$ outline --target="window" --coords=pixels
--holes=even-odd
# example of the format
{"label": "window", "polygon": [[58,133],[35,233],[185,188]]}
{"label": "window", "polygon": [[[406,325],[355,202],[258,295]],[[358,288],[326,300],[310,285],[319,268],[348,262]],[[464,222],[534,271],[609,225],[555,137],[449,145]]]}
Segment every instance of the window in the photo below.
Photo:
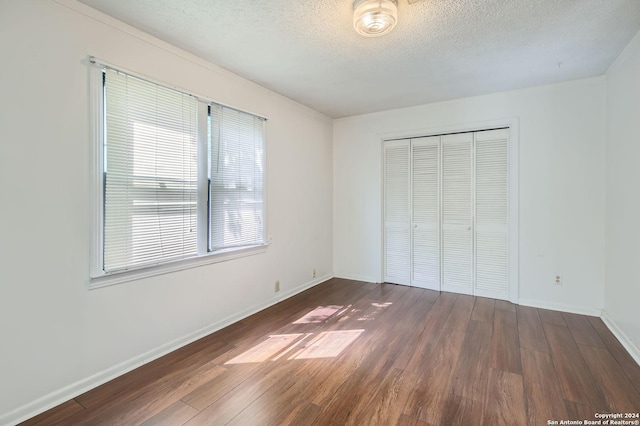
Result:
{"label": "window", "polygon": [[98,167],[96,188],[100,194],[97,201],[95,254],[92,275],[93,279],[183,260],[214,255],[252,247],[262,247],[265,242],[264,209],[264,127],[265,119],[160,85],[107,66],[100,66],[99,108],[96,115],[99,141],[96,156]]}
{"label": "window", "polygon": [[209,133],[210,149],[209,172],[209,251],[258,244],[262,243],[264,233],[263,226],[263,140],[261,119],[255,116],[217,105],[210,105],[209,110]]}

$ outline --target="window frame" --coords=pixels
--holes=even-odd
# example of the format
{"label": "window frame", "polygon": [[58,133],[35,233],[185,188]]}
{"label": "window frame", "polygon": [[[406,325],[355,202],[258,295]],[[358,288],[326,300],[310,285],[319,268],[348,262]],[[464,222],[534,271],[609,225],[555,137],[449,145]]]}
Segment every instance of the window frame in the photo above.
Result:
{"label": "window frame", "polygon": [[[91,152],[91,224],[90,271],[87,285],[90,289],[103,287],[205,265],[239,258],[264,253],[270,243],[267,231],[267,175],[266,170],[267,118],[257,114],[235,108],[210,99],[108,63],[89,56],[89,108]],[[108,272],[104,271],[104,183],[105,105],[103,73],[105,69],[111,69],[154,84],[194,97],[197,102],[197,179],[197,205],[196,209],[197,243],[197,255],[186,258],[149,264]],[[262,243],[253,245],[209,251],[209,180],[208,176],[209,158],[208,109],[210,105],[218,105],[258,117],[262,122]]]}

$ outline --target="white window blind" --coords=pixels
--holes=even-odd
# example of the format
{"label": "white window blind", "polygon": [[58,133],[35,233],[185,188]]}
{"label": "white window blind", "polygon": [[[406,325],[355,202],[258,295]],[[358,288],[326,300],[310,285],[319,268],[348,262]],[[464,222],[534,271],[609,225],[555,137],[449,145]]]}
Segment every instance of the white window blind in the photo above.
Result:
{"label": "white window blind", "polygon": [[210,146],[209,177],[209,250],[213,251],[237,247],[245,247],[264,243],[263,218],[264,214],[263,197],[264,153],[264,120],[259,117],[220,105],[212,104],[209,109],[210,126],[209,131]]}
{"label": "white window blind", "polygon": [[[92,284],[127,281],[128,277],[153,275],[167,271],[257,253],[265,246],[264,180],[266,119],[219,104],[195,95],[176,90],[92,60],[97,65],[94,86],[97,147],[94,156],[97,165],[95,181],[95,227],[91,271]],[[191,258],[188,262],[175,262]]]}
{"label": "white window blind", "polygon": [[107,68],[104,73],[105,119],[104,155],[104,235],[103,270],[108,272],[184,258],[196,255],[197,151],[197,101],[194,97]]}

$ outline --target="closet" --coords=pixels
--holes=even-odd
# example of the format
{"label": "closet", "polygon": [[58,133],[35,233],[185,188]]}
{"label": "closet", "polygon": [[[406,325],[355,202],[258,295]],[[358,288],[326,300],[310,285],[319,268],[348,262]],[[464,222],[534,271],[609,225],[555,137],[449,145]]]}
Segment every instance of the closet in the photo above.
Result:
{"label": "closet", "polygon": [[384,281],[393,283],[509,300],[509,163],[508,128],[388,141],[384,141],[384,248]]}

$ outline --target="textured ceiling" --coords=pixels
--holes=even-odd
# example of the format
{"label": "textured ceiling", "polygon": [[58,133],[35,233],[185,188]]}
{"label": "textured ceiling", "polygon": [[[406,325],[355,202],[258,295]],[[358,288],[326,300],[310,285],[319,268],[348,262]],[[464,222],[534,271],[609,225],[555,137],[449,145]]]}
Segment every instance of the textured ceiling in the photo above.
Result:
{"label": "textured ceiling", "polygon": [[399,0],[399,24],[390,34],[377,38],[366,38],[356,34],[352,26],[352,0],[79,0],[92,7],[334,118],[580,78],[603,74],[640,29],[640,0],[424,0],[409,4],[407,0]]}

